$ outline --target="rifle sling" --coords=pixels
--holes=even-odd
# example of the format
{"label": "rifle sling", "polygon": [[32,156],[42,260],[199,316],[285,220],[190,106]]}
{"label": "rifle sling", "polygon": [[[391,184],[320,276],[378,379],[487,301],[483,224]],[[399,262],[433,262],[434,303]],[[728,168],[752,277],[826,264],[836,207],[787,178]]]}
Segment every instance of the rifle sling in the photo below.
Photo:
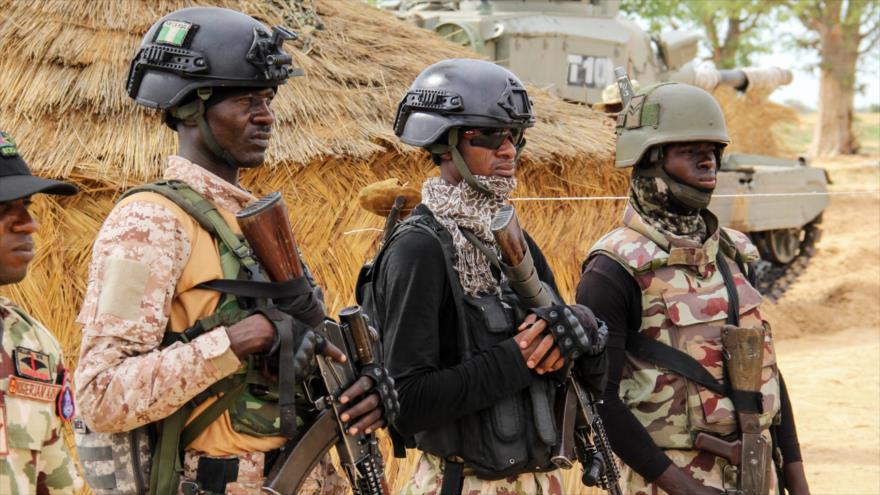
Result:
{"label": "rifle sling", "polygon": [[313,288],[305,276],[281,282],[268,282],[249,280],[216,279],[198,284],[197,287],[237,296],[258,299],[271,299],[275,300],[288,299],[312,293]]}
{"label": "rifle sling", "polygon": [[325,409],[295,443],[289,443],[283,448],[291,451],[286,457],[282,455],[274,465],[267,477],[267,487],[272,489],[279,493],[289,494],[297,493],[302,483],[318,462],[331,447],[340,441],[340,433],[338,421],[333,410]]}

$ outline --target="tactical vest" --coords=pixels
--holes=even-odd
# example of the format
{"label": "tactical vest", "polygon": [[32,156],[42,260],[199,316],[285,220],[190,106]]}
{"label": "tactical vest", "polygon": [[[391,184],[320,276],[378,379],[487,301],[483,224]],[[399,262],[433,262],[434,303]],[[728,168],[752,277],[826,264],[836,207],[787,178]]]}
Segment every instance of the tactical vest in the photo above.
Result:
{"label": "tactical vest", "polygon": [[[176,493],[178,476],[181,471],[179,453],[213,422],[228,410],[233,431],[253,436],[279,436],[281,431],[278,398],[278,384],[263,377],[256,368],[255,359],[252,355],[237,372],[216,383],[194,398],[182,408],[162,421],[123,433],[98,433],[90,431],[82,421],[75,422],[77,448],[83,464],[85,477],[92,490],[100,494],[155,494]],[[145,192],[158,194],[170,200],[191,216],[216,240],[224,279],[252,279],[266,281],[266,276],[243,237],[233,231],[213,205],[202,196],[181,181],[166,181],[136,187],[126,192],[123,198]],[[187,342],[221,325],[229,326],[248,316],[251,309],[267,304],[266,300],[241,300],[232,294],[223,294],[213,313],[201,319],[192,327],[182,332],[166,331],[160,347],[165,347],[179,341]],[[186,424],[194,409],[211,397],[223,395]],[[303,426],[302,420],[297,417],[297,427]]]}
{"label": "tactical vest", "polygon": [[[558,441],[554,415],[536,414],[532,401],[537,400],[552,412],[557,384],[550,379],[544,379],[548,385],[542,389],[545,396],[533,399],[529,389],[507,397],[489,408],[464,417],[434,429],[416,434],[413,438],[401,439],[392,428],[392,439],[396,439],[395,454],[403,453],[399,441],[450,461],[462,462],[483,478],[499,478],[525,472],[549,471],[557,468],[550,462],[552,446]],[[465,295],[454,267],[456,254],[451,235],[424,205],[419,205],[387,238],[372,264],[365,266],[358,283],[358,300],[381,330],[382,323],[375,305],[374,280],[385,251],[395,240],[414,230],[419,230],[428,234],[440,244],[444,255],[443,261],[453,295],[458,329],[457,344],[461,362],[516,335],[516,323],[523,313],[517,311],[515,297],[511,290],[505,290],[502,298],[495,295],[476,297]]]}
{"label": "tactical vest", "polygon": [[594,244],[589,256],[604,255],[616,261],[631,274],[641,289],[642,318],[637,337],[629,334],[625,364],[619,390],[622,399],[659,447],[669,449],[691,449],[696,432],[708,432],[723,436],[736,433],[737,426],[733,401],[725,394],[719,394],[665,367],[656,365],[634,351],[629,342],[641,338],[647,338],[686,353],[720,383],[725,380],[721,329],[728,317],[728,295],[723,276],[715,263],[719,248],[734,280],[739,301],[740,326],[763,328],[764,346],[761,397],[761,426],[768,429],[779,410],[780,400],[778,374],[770,325],[762,319],[759,307],[763,299],[760,293],[751,286],[741,268],[745,264],[732,261],[738,251],[746,262],[758,259],[757,250],[745,235],[727,228],[724,236],[717,227],[703,245],[672,237],[666,237],[644,222],[630,205],[624,216],[625,227],[612,231]]}

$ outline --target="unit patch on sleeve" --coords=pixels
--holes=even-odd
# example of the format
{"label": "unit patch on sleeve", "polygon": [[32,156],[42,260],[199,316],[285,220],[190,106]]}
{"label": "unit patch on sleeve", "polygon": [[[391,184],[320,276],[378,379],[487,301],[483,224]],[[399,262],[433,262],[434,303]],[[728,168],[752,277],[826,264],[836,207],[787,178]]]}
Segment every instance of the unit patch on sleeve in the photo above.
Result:
{"label": "unit patch on sleeve", "polygon": [[61,390],[58,395],[57,404],[57,411],[58,415],[63,421],[68,422],[73,419],[75,412],[75,406],[73,392],[70,383],[70,372],[65,368],[62,373],[61,384]]}
{"label": "unit patch on sleeve", "polygon": [[61,385],[52,384],[29,380],[15,376],[9,376],[8,394],[45,402],[54,402],[62,389]]}
{"label": "unit patch on sleeve", "polygon": [[33,380],[50,383],[54,380],[51,373],[51,360],[48,354],[36,351],[19,346],[13,350],[16,374],[21,377]]}

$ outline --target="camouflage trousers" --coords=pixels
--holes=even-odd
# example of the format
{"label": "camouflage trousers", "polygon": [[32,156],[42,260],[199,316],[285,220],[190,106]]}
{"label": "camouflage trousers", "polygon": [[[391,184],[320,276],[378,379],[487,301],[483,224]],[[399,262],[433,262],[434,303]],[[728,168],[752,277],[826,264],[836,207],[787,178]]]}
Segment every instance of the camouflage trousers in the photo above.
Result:
{"label": "camouflage trousers", "polygon": [[[736,476],[732,467],[725,469],[729,463],[723,458],[715,456],[707,452],[695,450],[670,450],[663,450],[676,466],[683,469],[688,475],[701,482],[705,486],[721,490],[736,488]],[[621,488],[624,493],[631,495],[666,495],[667,492],[648,482],[629,467],[624,466],[621,476]],[[770,488],[769,495],[776,495],[777,487],[775,468],[771,462],[768,468],[768,475]]]}
{"label": "camouflage trousers", "polygon": [[[563,495],[562,482],[562,476],[559,470],[542,473],[527,473],[498,480],[484,480],[472,475],[464,475],[462,495]],[[401,495],[438,495],[442,487],[444,460],[427,453],[422,453],[412,477],[404,486],[400,492]]]}
{"label": "camouflage trousers", "polygon": [[[259,452],[243,454],[236,456],[239,460],[237,481],[226,484],[226,489],[223,495],[263,495],[262,489],[264,481],[264,454]],[[348,482],[335,470],[331,457],[327,453],[318,463],[306,479],[298,492],[299,495],[343,495],[349,492]],[[184,461],[184,473],[182,484],[196,480],[198,461],[201,457],[194,452],[186,451]],[[200,490],[199,494],[210,495],[211,492]],[[184,493],[179,490],[179,495]]]}

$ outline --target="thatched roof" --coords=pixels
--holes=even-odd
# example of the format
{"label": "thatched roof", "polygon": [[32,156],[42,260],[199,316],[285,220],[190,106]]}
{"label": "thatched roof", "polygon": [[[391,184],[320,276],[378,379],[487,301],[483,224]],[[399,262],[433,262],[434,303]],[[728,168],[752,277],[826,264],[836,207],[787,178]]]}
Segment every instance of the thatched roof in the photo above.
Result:
{"label": "thatched roof", "polygon": [[[0,73],[4,104],[0,114],[3,125],[21,136],[22,149],[40,171],[54,176],[95,178],[115,182],[154,179],[162,169],[164,156],[175,149],[173,133],[160,127],[158,113],[135,106],[123,91],[128,64],[145,31],[162,14],[199,2],[171,1],[106,0],[85,2],[50,0],[37,2],[0,0],[6,19],[0,26],[0,46],[5,47]],[[284,24],[304,34],[301,39],[286,45],[307,75],[282,86],[275,104],[278,123],[269,157],[270,166],[305,164],[331,157],[365,161],[380,153],[413,153],[412,148],[402,148],[388,125],[403,91],[426,64],[442,59],[474,55],[458,46],[440,41],[430,32],[404,25],[397,19],[357,1],[331,0],[317,2],[314,15],[298,1],[216,1],[212,3],[245,11],[271,25]],[[526,159],[541,161],[607,154],[611,143],[599,119],[586,116],[590,111],[535,92],[535,108],[543,121],[531,134]]]}

